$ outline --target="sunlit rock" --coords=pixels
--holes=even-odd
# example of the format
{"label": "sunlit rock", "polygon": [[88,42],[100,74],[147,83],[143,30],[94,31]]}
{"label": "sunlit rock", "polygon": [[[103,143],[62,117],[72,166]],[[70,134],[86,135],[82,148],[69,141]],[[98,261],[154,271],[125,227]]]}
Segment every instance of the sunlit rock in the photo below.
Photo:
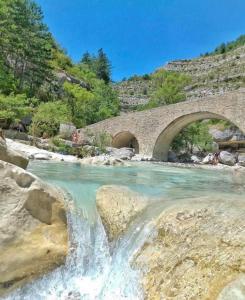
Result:
{"label": "sunlit rock", "polygon": [[234,156],[230,153],[226,151],[221,151],[219,155],[219,161],[223,164],[231,166],[234,166],[236,162],[236,160]]}
{"label": "sunlit rock", "polygon": [[127,229],[130,223],[141,213],[142,213],[149,203],[148,199],[133,191],[126,187],[120,186],[103,186],[97,191],[96,202],[97,208],[108,236],[109,241],[115,240],[124,233]]}
{"label": "sunlit rock", "polygon": [[245,298],[245,275],[244,275],[240,277],[228,284],[222,291],[218,297],[217,300],[244,300]]}
{"label": "sunlit rock", "polygon": [[12,150],[7,147],[6,142],[1,136],[0,139],[0,160],[8,162],[18,166],[24,169],[26,169],[27,166],[29,161],[28,162],[28,158],[16,151]]}
{"label": "sunlit rock", "polygon": [[[240,291],[244,291],[243,283],[234,283],[232,287],[229,283],[239,278],[245,271],[245,202],[238,199],[213,199],[207,200],[206,198],[179,202],[172,205],[161,214],[155,221],[155,229],[151,238],[147,240],[143,246],[135,256],[133,266],[143,271],[143,275],[142,284],[144,288],[145,299],[171,299],[175,300],[190,299],[196,299],[200,300],[209,299],[216,299],[220,295],[218,299],[226,300],[245,299],[234,297],[235,293],[231,291],[236,285]],[[225,297],[224,289],[227,288],[229,292],[230,298]]]}
{"label": "sunlit rock", "polygon": [[204,164],[211,164],[213,162],[214,158],[214,154],[210,153],[202,160],[203,165]]}
{"label": "sunlit rock", "polygon": [[238,164],[241,166],[245,167],[245,153],[241,153],[243,154],[239,154],[238,159]]}
{"label": "sunlit rock", "polygon": [[107,155],[99,155],[101,156],[89,157],[81,159],[81,165],[89,165],[106,166],[122,166],[125,164],[123,160],[120,159],[115,157],[111,157]]}
{"label": "sunlit rock", "polygon": [[111,147],[107,147],[107,150],[106,148],[108,155],[109,155],[113,157],[118,158],[124,160],[129,160],[135,155],[134,150],[133,148],[129,148],[125,147],[119,149]]}
{"label": "sunlit rock", "polygon": [[64,204],[64,197],[62,193],[39,180],[39,179],[31,174],[26,172],[19,168],[4,162],[0,161],[0,295],[21,285],[28,281],[53,269],[64,262],[67,252],[67,235],[66,214]]}

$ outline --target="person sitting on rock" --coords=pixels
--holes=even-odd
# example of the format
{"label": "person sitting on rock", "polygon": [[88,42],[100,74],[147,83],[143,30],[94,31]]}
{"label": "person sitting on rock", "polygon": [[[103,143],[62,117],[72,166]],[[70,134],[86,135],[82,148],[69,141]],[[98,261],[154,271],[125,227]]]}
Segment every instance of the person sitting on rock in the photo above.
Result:
{"label": "person sitting on rock", "polygon": [[213,165],[217,165],[219,162],[219,152],[215,152],[217,153],[214,153],[212,163]]}

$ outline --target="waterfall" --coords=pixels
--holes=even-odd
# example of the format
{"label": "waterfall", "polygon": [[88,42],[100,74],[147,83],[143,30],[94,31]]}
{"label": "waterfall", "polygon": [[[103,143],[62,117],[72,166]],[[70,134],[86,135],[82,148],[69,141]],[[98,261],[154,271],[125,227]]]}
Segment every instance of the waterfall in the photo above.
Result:
{"label": "waterfall", "polygon": [[[89,214],[85,209],[79,212],[70,208],[67,215],[69,234],[69,252],[64,266],[58,268],[49,274],[42,277],[42,278],[30,283],[6,297],[6,300],[54,300],[58,299],[65,300],[75,300],[79,299],[90,300],[103,300],[118,299],[139,300],[143,299],[142,293],[139,284],[139,273],[131,268],[130,263],[130,255],[124,252],[132,241],[130,237],[124,238],[124,247],[116,247],[110,255],[110,249],[105,231],[99,216],[96,212],[92,219],[85,216]],[[130,232],[131,237],[135,237],[135,231],[138,235],[138,228],[134,231]],[[134,247],[134,251],[141,244],[137,241]]]}

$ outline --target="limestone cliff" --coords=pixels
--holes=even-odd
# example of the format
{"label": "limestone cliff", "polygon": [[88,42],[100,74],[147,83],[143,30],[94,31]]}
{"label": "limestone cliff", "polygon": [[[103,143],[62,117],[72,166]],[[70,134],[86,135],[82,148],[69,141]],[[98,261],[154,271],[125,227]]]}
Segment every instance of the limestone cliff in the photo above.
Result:
{"label": "limestone cliff", "polygon": [[[212,95],[221,94],[228,91],[233,91],[245,87],[245,46],[243,46],[223,54],[219,54],[201,57],[190,60],[179,60],[170,62],[159,69],[164,68],[165,70],[179,72],[190,75],[192,79],[192,83],[186,88],[187,100],[200,98]],[[128,80],[120,82],[114,85],[115,89],[118,91],[123,111],[128,111],[133,109],[138,105],[147,104],[154,89],[153,83],[150,76],[134,76]]]}

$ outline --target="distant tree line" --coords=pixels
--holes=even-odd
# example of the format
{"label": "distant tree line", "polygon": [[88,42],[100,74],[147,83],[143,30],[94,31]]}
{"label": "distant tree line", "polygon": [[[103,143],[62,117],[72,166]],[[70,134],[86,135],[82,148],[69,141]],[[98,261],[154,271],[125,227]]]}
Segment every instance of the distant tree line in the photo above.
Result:
{"label": "distant tree line", "polygon": [[223,43],[217,47],[216,48],[214,51],[205,53],[206,54],[201,54],[201,56],[209,56],[219,54],[224,54],[233,50],[244,45],[245,45],[245,35],[242,35],[235,40],[230,42],[224,43]]}

